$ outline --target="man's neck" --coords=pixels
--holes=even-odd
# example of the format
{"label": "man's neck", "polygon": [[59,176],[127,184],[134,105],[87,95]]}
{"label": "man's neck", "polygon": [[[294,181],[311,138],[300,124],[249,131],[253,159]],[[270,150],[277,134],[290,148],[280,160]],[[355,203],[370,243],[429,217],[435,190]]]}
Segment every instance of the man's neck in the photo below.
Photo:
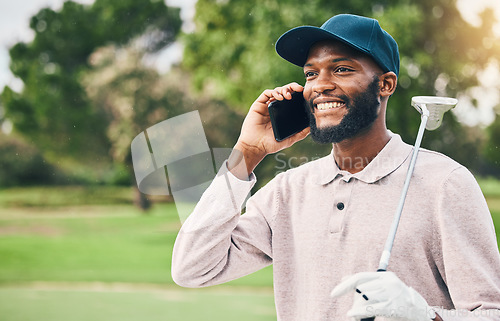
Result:
{"label": "man's neck", "polygon": [[352,138],[344,140],[341,142],[333,144],[333,152],[335,160],[339,168],[353,174],[362,171],[378,154],[390,140],[391,136],[385,127],[381,128],[373,128]]}

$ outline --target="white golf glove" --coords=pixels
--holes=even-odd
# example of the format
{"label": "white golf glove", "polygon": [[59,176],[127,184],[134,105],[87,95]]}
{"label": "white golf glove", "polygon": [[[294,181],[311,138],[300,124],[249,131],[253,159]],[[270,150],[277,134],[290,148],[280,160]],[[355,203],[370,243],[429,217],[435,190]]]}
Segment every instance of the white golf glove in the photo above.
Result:
{"label": "white golf glove", "polygon": [[429,321],[435,318],[436,314],[429,306],[423,297],[416,291],[402,282],[393,272],[364,272],[353,275],[342,281],[339,285],[335,287],[331,293],[332,298],[339,297],[349,293],[354,293],[354,302],[352,308],[348,311],[347,316],[352,317],[357,320],[370,317],[379,316],[393,319],[397,318],[413,321]]}

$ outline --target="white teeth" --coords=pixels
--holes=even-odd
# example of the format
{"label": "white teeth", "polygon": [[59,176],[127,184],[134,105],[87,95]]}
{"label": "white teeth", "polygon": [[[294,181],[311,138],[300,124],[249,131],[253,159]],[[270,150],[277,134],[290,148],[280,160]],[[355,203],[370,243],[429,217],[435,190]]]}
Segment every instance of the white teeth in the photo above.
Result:
{"label": "white teeth", "polygon": [[344,103],[340,102],[326,102],[328,103],[323,103],[317,104],[317,108],[320,110],[325,110],[329,109],[336,108],[340,107],[344,105]]}

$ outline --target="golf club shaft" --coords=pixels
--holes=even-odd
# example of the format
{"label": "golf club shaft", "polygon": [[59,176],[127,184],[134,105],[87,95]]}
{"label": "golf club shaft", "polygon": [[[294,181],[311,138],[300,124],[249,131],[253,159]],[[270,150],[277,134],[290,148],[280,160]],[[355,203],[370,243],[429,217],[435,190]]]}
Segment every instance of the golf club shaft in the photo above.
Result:
{"label": "golf club shaft", "polygon": [[421,122],[419,130],[417,136],[410,164],[407,173],[405,181],[397,209],[394,216],[393,220],[385,245],[379,264],[378,271],[385,271],[388,265],[394,241],[399,223],[404,206],[411,179],[415,166],[418,154],[425,130],[425,129],[429,115],[428,111],[424,106],[424,110],[421,118]]}
{"label": "golf club shaft", "polygon": [[[417,136],[410,164],[408,170],[398,206],[394,216],[392,224],[382,253],[377,272],[382,272],[386,271],[389,261],[395,237],[401,216],[410,182],[414,169],[424,132],[429,116],[429,112],[424,104],[422,110],[421,122]],[[374,321],[374,317],[361,319],[361,321]]]}

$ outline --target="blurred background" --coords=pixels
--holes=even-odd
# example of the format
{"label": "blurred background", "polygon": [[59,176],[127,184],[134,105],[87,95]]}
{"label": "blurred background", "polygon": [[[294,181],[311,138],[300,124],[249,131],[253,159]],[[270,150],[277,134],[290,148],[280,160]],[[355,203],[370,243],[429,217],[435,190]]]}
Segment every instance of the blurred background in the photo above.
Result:
{"label": "blurred background", "polygon": [[[274,51],[275,40],[285,31],[299,25],[320,25],[334,14],[353,13],[374,17],[399,42],[401,57],[401,69],[398,88],[388,104],[388,127],[413,145],[420,120],[419,115],[410,105],[411,96],[434,95],[458,97],[459,103],[453,112],[447,114],[439,130],[425,133],[423,146],[444,153],[468,167],[476,176],[487,199],[497,231],[500,227],[500,7],[498,0],[352,0],[275,1],[271,0],[82,0],[78,1],[44,0],[0,3],[0,321],[61,320],[233,320],[275,320],[271,268],[225,285],[199,290],[181,289],[170,278],[170,262],[173,243],[180,224],[175,205],[169,197],[148,197],[137,190],[131,160],[130,143],[135,136],[158,122],[194,110],[199,110],[210,147],[232,147],[236,141],[242,121],[250,105],[263,90],[294,81],[304,84],[302,70],[280,59]],[[258,189],[279,172],[329,153],[331,146],[316,145],[308,138],[276,156],[268,156],[257,170]]]}

